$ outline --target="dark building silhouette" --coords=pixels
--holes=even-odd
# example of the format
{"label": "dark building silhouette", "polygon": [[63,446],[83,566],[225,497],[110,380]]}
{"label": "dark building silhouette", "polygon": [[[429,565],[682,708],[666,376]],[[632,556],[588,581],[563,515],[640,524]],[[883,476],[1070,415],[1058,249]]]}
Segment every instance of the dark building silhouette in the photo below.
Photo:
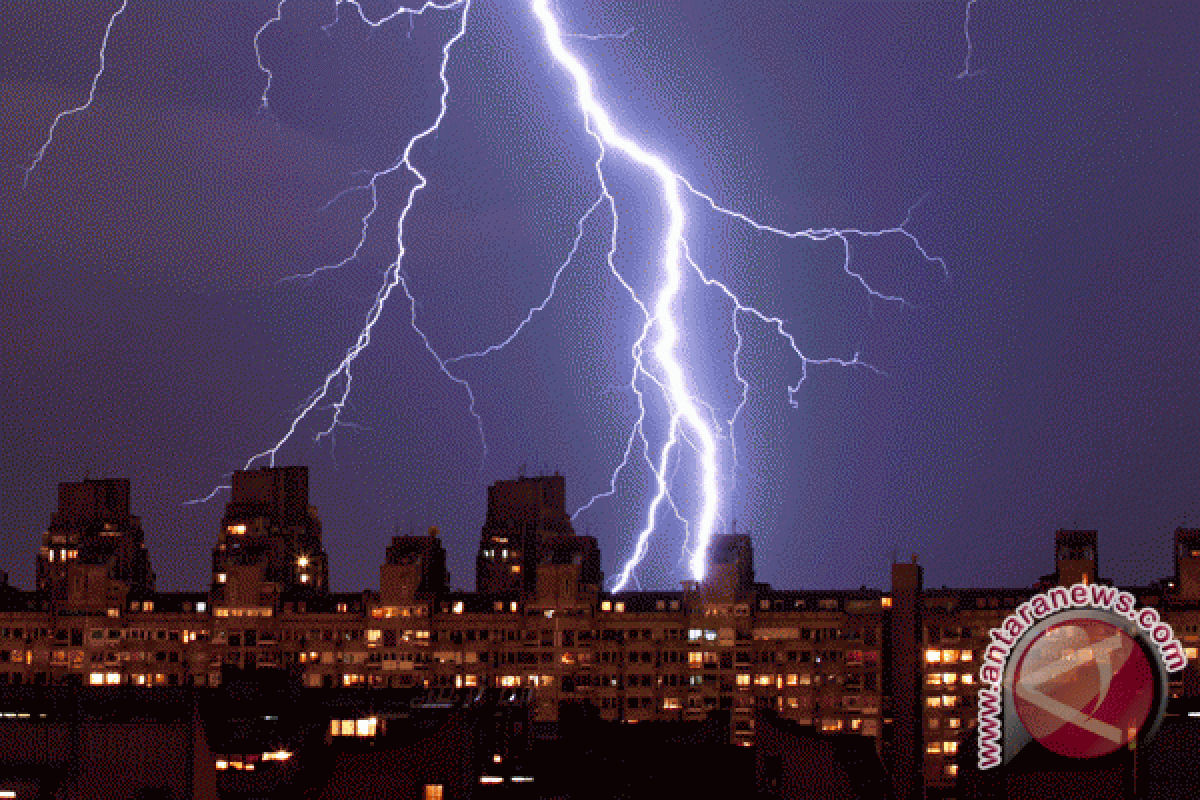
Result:
{"label": "dark building silhouette", "polygon": [[51,602],[100,608],[124,606],[126,596],[153,593],[155,580],[145,547],[140,518],[130,513],[130,487],[127,479],[103,479],[58,484],[58,508],[43,536],[43,542],[37,557],[37,587]]}
{"label": "dark building silhouette", "polygon": [[328,592],[328,564],[321,538],[321,525],[316,509],[308,503],[308,472],[306,466],[270,467],[233,473],[230,499],[223,515],[217,544],[213,551],[213,603],[215,607],[271,607],[277,597],[299,594],[317,596]]}
{"label": "dark building silhouette", "polygon": [[419,602],[428,602],[445,594],[448,590],[449,574],[446,567],[446,552],[439,539],[437,528],[430,528],[427,536],[395,536],[387,549],[385,563],[381,568],[381,602],[386,606],[399,606]]}
{"label": "dark building silhouette", "polygon": [[481,536],[476,572],[477,591],[484,593],[517,591],[535,595],[538,591],[538,571],[541,564],[561,565],[564,560],[582,567],[580,581],[585,585],[599,586],[602,578],[598,549],[593,538],[576,536],[565,506],[565,480],[560,474],[497,482],[488,488],[487,514]]}

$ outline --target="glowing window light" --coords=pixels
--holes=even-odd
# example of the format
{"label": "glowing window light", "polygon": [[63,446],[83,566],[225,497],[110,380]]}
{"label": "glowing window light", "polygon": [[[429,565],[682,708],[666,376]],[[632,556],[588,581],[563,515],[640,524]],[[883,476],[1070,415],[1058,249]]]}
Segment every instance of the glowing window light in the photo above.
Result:
{"label": "glowing window light", "polygon": [[503,777],[497,776],[488,776],[480,776],[479,781],[482,784],[498,784],[503,782]]}
{"label": "glowing window light", "polygon": [[934,649],[928,649],[925,654],[925,658],[928,663],[937,663],[941,661],[942,654],[940,650]]}
{"label": "glowing window light", "polygon": [[89,676],[89,681],[90,685],[102,685],[104,682],[104,673],[98,672],[92,672]]}
{"label": "glowing window light", "polygon": [[105,683],[109,685],[120,684],[120,673],[116,672],[108,672],[105,676]]}

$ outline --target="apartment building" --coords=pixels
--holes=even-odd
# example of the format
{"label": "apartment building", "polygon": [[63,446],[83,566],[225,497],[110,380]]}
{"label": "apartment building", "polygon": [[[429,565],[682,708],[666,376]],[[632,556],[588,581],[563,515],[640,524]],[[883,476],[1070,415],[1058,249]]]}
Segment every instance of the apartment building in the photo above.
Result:
{"label": "apartment building", "polygon": [[[897,797],[952,796],[964,738],[975,724],[977,675],[990,630],[1040,586],[1100,581],[1095,531],[1059,531],[1055,540],[1055,571],[1028,586],[1008,589],[927,589],[917,561],[893,564],[890,587],[839,591],[777,589],[754,581],[752,538],[746,534],[717,535],[710,549],[706,580],[670,591],[605,592],[596,540],[573,533],[561,475],[501,481],[489,489],[489,507],[479,546],[477,592],[449,590],[445,550],[437,532],[393,538],[381,566],[379,590],[331,592],[318,515],[308,502],[307,469],[287,466],[238,473],[215,539],[212,586],[199,592],[155,592],[136,517],[129,516],[128,484],[117,480],[64,485],[39,557],[38,590],[0,587],[0,684],[107,686],[217,686],[224,668],[287,670],[306,687],[445,690],[528,689],[534,728],[550,737],[564,707],[590,704],[606,722],[701,721],[714,711],[729,712],[732,743],[754,744],[756,709],[825,734],[857,734],[870,740],[894,777]],[[1140,603],[1158,608],[1194,661],[1200,643],[1200,529],[1175,532],[1175,575],[1150,587],[1130,588]],[[1200,695],[1196,667],[1191,665],[1170,684],[1171,695]],[[93,547],[107,536],[116,546]]]}

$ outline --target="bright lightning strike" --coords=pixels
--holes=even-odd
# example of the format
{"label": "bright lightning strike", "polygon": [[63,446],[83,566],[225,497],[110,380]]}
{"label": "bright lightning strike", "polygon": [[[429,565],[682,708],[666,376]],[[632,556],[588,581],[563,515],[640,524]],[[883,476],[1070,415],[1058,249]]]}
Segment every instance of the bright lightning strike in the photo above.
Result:
{"label": "bright lightning strike", "polygon": [[[642,314],[641,330],[630,351],[631,369],[628,387],[639,407],[618,463],[610,474],[607,490],[593,496],[571,516],[577,518],[602,500],[618,494],[618,482],[637,452],[654,477],[655,488],[631,553],[613,587],[617,592],[638,581],[637,569],[647,554],[665,504],[685,531],[684,553],[692,579],[704,579],[708,546],[722,518],[718,440],[726,439],[733,468],[737,466],[736,427],[747,402],[749,386],[739,367],[745,345],[740,320],[752,318],[774,330],[800,360],[799,380],[785,388],[791,406],[811,366],[859,367],[883,374],[854,353],[851,358],[812,357],[802,351],[783,318],[746,304],[728,284],[710,277],[691,256],[685,236],[688,226],[687,199],[697,200],[707,211],[732,219],[762,234],[816,243],[835,242],[842,247],[842,271],[872,299],[904,303],[904,298],[878,291],[851,265],[851,241],[883,237],[904,238],[927,263],[937,264],[945,276],[946,263],[930,255],[908,227],[913,209],[899,226],[877,230],[822,228],[791,230],[763,223],[721,205],[672,169],[665,160],[622,134],[593,90],[589,72],[563,42],[569,38],[588,40],[625,39],[633,29],[617,34],[576,34],[563,32],[545,0],[532,0],[532,11],[542,30],[544,43],[558,65],[569,74],[586,132],[599,149],[593,166],[601,193],[576,222],[576,234],[568,253],[555,271],[545,298],[531,309],[503,340],[451,358],[441,356],[417,322],[417,307],[404,273],[406,222],[415,200],[428,181],[411,160],[416,146],[437,133],[447,112],[450,87],[446,73],[453,48],[466,34],[470,0],[428,1],[418,8],[401,7],[378,18],[371,19],[357,0],[333,0],[334,19],[322,28],[328,35],[338,23],[342,6],[349,6],[371,29],[380,29],[402,16],[408,19],[410,37],[415,18],[431,11],[459,13],[458,28],[441,48],[439,109],[432,123],[408,140],[399,159],[379,170],[362,172],[366,179],[337,194],[326,207],[352,194],[367,192],[371,201],[359,220],[359,239],[343,260],[292,277],[308,279],[358,260],[378,214],[380,181],[406,173],[414,180],[396,224],[396,254],[352,344],[296,412],[285,432],[272,446],[248,458],[245,469],[262,460],[273,466],[279,451],[295,437],[301,425],[313,415],[328,414],[328,424],[315,435],[318,440],[353,424],[342,418],[353,386],[352,366],[371,344],[374,327],[397,288],[409,300],[409,323],[444,375],[464,389],[486,459],[487,444],[472,385],[452,372],[451,365],[487,357],[506,348],[554,298],[561,276],[573,263],[593,217],[606,204],[609,226],[606,266]],[[731,367],[742,393],[733,413],[725,419],[690,386],[688,367],[679,360],[678,347],[686,333],[676,316],[686,273],[694,272],[704,287],[717,291],[729,303],[731,328],[735,342]],[[628,159],[654,177],[667,215],[657,272],[661,279],[652,303],[643,299],[616,266],[619,221],[615,198],[607,184],[604,166],[610,152]],[[61,119],[89,108],[104,70],[109,35],[129,0],[124,0],[109,19],[87,103],[58,114],[25,177],[26,181],[45,155]],[[696,455],[699,510],[694,519],[684,512],[673,491],[682,463],[681,444]],[[271,26],[282,20],[287,0],[278,0],[273,14],[253,35],[254,58],[265,77],[259,108],[267,111],[275,75],[262,57],[261,40]],[[646,433],[646,390],[654,388],[663,396],[669,413],[666,437],[655,449]],[[966,14],[967,56],[961,78],[971,74],[970,11],[976,0],[968,0]],[[229,486],[222,485],[189,503],[206,503]]]}
{"label": "bright lightning strike", "polygon": [[[772,326],[802,360],[800,381],[788,388],[788,401],[796,407],[795,394],[807,376],[808,365],[860,366],[880,372],[854,355],[852,359],[806,357],[781,319],[747,305],[726,285],[706,276],[688,254],[684,234],[686,222],[682,190],[706,202],[711,210],[751,226],[759,231],[791,239],[801,238],[816,242],[838,240],[844,247],[843,268],[870,296],[881,300],[903,302],[902,297],[880,293],[850,266],[850,238],[906,237],[927,261],[937,262],[945,272],[945,262],[930,256],[904,225],[877,231],[832,228],[788,231],[759,222],[739,212],[722,207],[673,170],[661,158],[619,133],[607,112],[594,95],[590,75],[578,59],[563,45],[564,35],[544,0],[534,0],[533,8],[545,35],[547,47],[560,65],[570,73],[587,130],[602,149],[596,168],[606,196],[611,199],[602,167],[606,147],[621,153],[656,176],[668,214],[661,265],[663,280],[651,316],[639,300],[645,316],[642,333],[633,348],[634,376],[630,385],[638,399],[640,412],[620,462],[611,479],[608,491],[591,499],[576,515],[587,509],[599,498],[615,494],[618,475],[627,464],[635,439],[642,438],[645,457],[655,476],[657,490],[648,507],[645,524],[637,538],[633,554],[623,567],[613,590],[625,589],[645,555],[656,528],[659,508],[667,500],[679,518],[667,473],[672,453],[683,436],[699,457],[701,509],[694,530],[688,525],[689,572],[694,580],[704,579],[707,553],[720,508],[716,433],[696,408],[703,404],[689,389],[685,371],[675,354],[681,332],[672,308],[681,290],[682,261],[686,260],[706,285],[720,290],[733,303],[732,321],[736,342],[733,370],[743,390],[741,401],[726,423],[730,434],[730,448],[736,461],[734,427],[746,401],[748,387],[737,365],[743,342],[737,323],[738,315],[750,315]],[[644,434],[645,408],[637,377],[647,377],[664,391],[671,413],[668,436],[659,451],[655,467]],[[653,328],[657,336],[653,354],[665,377],[655,378],[642,362],[645,341]],[[613,239],[608,256],[611,270],[616,222],[614,203]]]}
{"label": "bright lightning strike", "polygon": [[125,13],[129,0],[121,0],[120,6],[109,16],[99,51],[99,66],[92,79],[86,101],[80,105],[58,113],[49,127],[46,138],[29,165],[24,169],[23,186],[27,187],[33,171],[40,165],[53,141],[58,126],[64,119],[89,109],[93,104],[98,84],[106,69],[107,49],[112,31],[118,18]]}

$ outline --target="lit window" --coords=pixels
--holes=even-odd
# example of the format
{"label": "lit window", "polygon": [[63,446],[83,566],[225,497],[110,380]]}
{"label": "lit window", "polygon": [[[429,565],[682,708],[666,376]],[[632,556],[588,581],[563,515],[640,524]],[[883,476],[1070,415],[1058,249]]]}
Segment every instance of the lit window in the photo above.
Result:
{"label": "lit window", "polygon": [[120,684],[120,673],[116,672],[108,672],[105,676],[105,683],[109,685]]}
{"label": "lit window", "polygon": [[964,673],[961,677],[961,683],[966,684],[973,684],[973,675],[970,673]]}
{"label": "lit window", "polygon": [[344,602],[340,602],[336,604],[336,609],[337,613],[347,613],[348,609],[348,604]]}
{"label": "lit window", "polygon": [[934,649],[928,649],[925,654],[926,661],[930,663],[936,663],[941,661],[941,651]]}
{"label": "lit window", "polygon": [[356,724],[355,735],[361,737],[375,737],[377,721],[375,717],[356,720]]}
{"label": "lit window", "polygon": [[960,654],[960,660],[963,662],[971,662],[973,657],[972,651],[968,650],[963,650]]}
{"label": "lit window", "polygon": [[239,535],[245,535],[247,528],[245,524],[231,525],[228,530],[230,534]]}
{"label": "lit window", "polygon": [[663,706],[664,710],[672,710],[679,709],[681,706],[679,698],[673,697],[666,697],[663,701]]}
{"label": "lit window", "polygon": [[696,651],[688,652],[688,664],[694,666],[700,666],[703,662],[703,653]]}
{"label": "lit window", "polygon": [[521,565],[515,564],[510,567],[512,574],[519,574],[521,571]]}
{"label": "lit window", "polygon": [[959,660],[959,650],[948,649],[942,651],[942,660],[945,662],[953,662]]}
{"label": "lit window", "polygon": [[889,596],[885,596],[881,598],[881,604],[882,608],[887,609],[892,608],[892,598]]}
{"label": "lit window", "polygon": [[367,629],[367,642],[370,644],[378,644],[382,635],[382,631],[378,629]]}
{"label": "lit window", "polygon": [[612,602],[606,600],[601,602],[601,611],[607,612],[612,610]]}
{"label": "lit window", "polygon": [[515,602],[510,602],[510,612],[515,613],[518,611],[518,603],[514,601]]}
{"label": "lit window", "polygon": [[746,673],[741,673],[736,676],[736,684],[739,686],[749,686],[751,682],[751,676]]}
{"label": "lit window", "polygon": [[769,686],[772,681],[772,676],[768,674],[760,674],[755,677],[755,684],[761,686]]}
{"label": "lit window", "polygon": [[301,568],[306,568],[309,564],[309,558],[306,556],[301,556],[297,558],[297,565]]}
{"label": "lit window", "polygon": [[1194,647],[1185,647],[1184,649],[1185,657],[1190,660],[1195,660],[1200,659],[1200,648]]}
{"label": "lit window", "polygon": [[462,614],[464,610],[464,605],[463,601],[454,601],[452,608],[452,612],[455,614]]}
{"label": "lit window", "polygon": [[957,753],[958,747],[958,741],[944,741],[942,744],[943,752],[947,754],[953,754]]}
{"label": "lit window", "polygon": [[942,754],[942,743],[937,741],[927,743],[926,748],[926,752],[929,754]]}
{"label": "lit window", "polygon": [[952,729],[956,729],[960,727],[961,723],[960,718],[952,717],[947,720],[948,727]]}
{"label": "lit window", "polygon": [[794,686],[798,685],[798,675],[793,673],[787,675],[786,682],[788,686]]}
{"label": "lit window", "polygon": [[148,612],[153,612],[154,608],[154,603],[151,601],[147,601],[143,603],[143,611]]}
{"label": "lit window", "polygon": [[444,787],[440,784],[426,784],[424,787],[423,800],[444,800]]}
{"label": "lit window", "polygon": [[94,672],[89,674],[89,681],[90,685],[102,685],[104,682],[104,673]]}
{"label": "lit window", "polygon": [[502,783],[504,779],[502,776],[489,776],[485,775],[480,777],[479,780],[481,784],[495,784]]}
{"label": "lit window", "polygon": [[940,673],[930,673],[926,675],[926,685],[941,685],[941,679],[942,677]]}
{"label": "lit window", "polygon": [[957,698],[952,695],[943,695],[941,699],[942,699],[942,706],[948,708],[955,707]]}
{"label": "lit window", "polygon": [[464,683],[466,687],[477,687],[477,676],[468,674],[464,676]]}
{"label": "lit window", "polygon": [[225,572],[221,572],[216,574],[216,582],[220,584],[226,583],[227,576]]}
{"label": "lit window", "polygon": [[958,678],[957,673],[944,673],[942,676],[942,680],[944,684],[953,684],[957,682]]}
{"label": "lit window", "polygon": [[843,726],[843,721],[840,719],[823,719],[821,728],[823,732],[834,732],[842,730]]}
{"label": "lit window", "polygon": [[953,777],[957,776],[958,770],[958,765],[954,764],[950,764],[945,767],[945,771],[948,776]]}
{"label": "lit window", "polygon": [[793,697],[787,697],[787,704],[788,708],[793,709],[799,709],[799,698]]}
{"label": "lit window", "polygon": [[852,730],[857,731],[861,728],[862,724],[862,720],[859,718],[854,718],[850,720],[850,726]]}
{"label": "lit window", "polygon": [[204,601],[200,601],[196,603],[196,611],[202,613],[207,610],[207,603]]}
{"label": "lit window", "polygon": [[227,770],[229,767],[229,762],[224,759],[217,759],[215,762],[215,768],[218,770]]}
{"label": "lit window", "polygon": [[614,610],[619,613],[625,611],[625,606],[624,602],[616,602],[614,605]]}
{"label": "lit window", "polygon": [[302,574],[301,573],[300,579],[302,583],[307,583],[311,577],[306,573]]}
{"label": "lit window", "polygon": [[926,698],[926,702],[928,707],[934,708],[941,707],[941,696],[931,696]]}

